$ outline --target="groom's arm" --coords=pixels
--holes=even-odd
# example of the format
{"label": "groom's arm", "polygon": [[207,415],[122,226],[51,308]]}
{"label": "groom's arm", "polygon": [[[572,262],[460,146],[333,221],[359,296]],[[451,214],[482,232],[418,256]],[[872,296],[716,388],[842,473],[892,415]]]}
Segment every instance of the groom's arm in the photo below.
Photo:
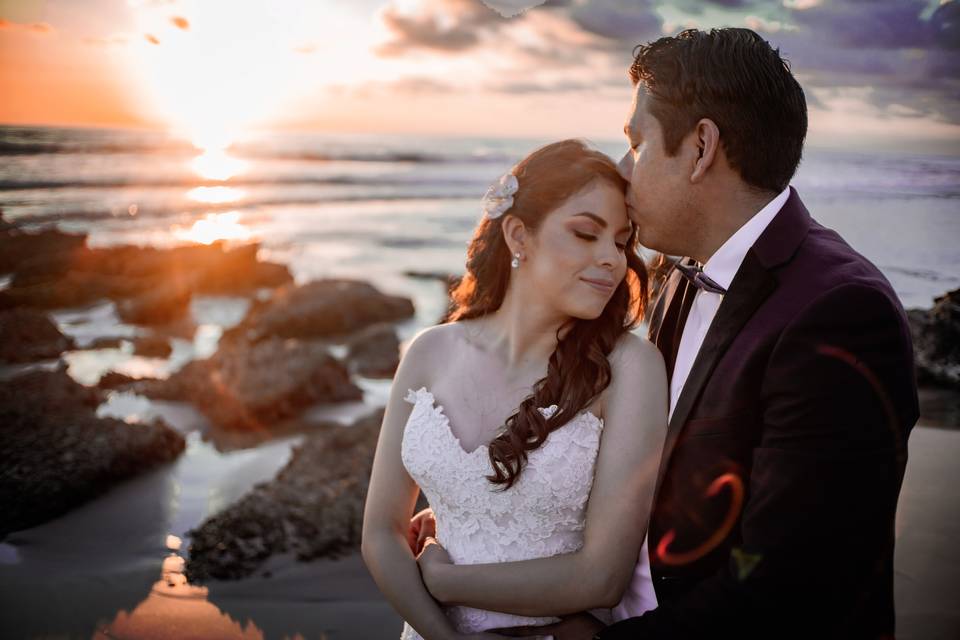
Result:
{"label": "groom's arm", "polygon": [[891,579],[877,574],[888,563],[893,536],[892,524],[906,458],[906,438],[917,417],[912,351],[900,309],[882,291],[861,285],[844,285],[826,293],[795,318],[775,345],[763,383],[764,424],[761,441],[754,451],[747,499],[741,521],[743,548],[731,556],[726,569],[645,615],[616,623],[598,634],[601,639],[627,638],[777,637],[780,631],[806,632],[803,637],[828,637],[827,629],[841,627],[843,619],[869,603],[863,601],[875,579]]}

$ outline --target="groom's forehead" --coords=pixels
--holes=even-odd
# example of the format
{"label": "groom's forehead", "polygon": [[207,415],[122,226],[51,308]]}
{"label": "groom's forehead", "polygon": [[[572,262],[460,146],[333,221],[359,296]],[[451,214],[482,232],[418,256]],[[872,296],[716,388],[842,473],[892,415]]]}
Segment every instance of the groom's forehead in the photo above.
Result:
{"label": "groom's forehead", "polygon": [[630,109],[624,128],[625,133],[629,134],[631,130],[637,130],[643,128],[643,124],[648,114],[647,110],[648,92],[642,84],[638,84],[634,89],[632,102]]}

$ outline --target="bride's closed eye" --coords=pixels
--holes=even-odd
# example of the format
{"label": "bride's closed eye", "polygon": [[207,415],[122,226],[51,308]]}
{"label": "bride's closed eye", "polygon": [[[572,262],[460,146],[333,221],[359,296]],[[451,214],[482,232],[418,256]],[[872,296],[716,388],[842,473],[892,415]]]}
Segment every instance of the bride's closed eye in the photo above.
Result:
{"label": "bride's closed eye", "polygon": [[[577,237],[589,242],[595,241],[599,238],[595,235],[588,234],[574,230],[573,232]],[[619,243],[619,242],[615,244],[620,252],[625,252],[626,248],[626,243]]]}

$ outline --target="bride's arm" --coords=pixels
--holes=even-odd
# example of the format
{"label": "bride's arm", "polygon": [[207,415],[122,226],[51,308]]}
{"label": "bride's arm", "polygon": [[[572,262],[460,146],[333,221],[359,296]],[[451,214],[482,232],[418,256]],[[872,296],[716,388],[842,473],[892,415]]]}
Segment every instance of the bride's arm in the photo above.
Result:
{"label": "bride's arm", "polygon": [[363,559],[378,586],[390,603],[417,632],[427,639],[455,637],[455,631],[448,619],[424,587],[416,561],[406,540],[407,527],[420,489],[406,472],[401,460],[401,444],[403,429],[412,407],[403,400],[408,388],[418,388],[422,377],[420,373],[429,357],[432,345],[437,340],[421,333],[410,345],[400,364],[394,379],[376,449],[364,512],[361,550]]}
{"label": "bride's arm", "polygon": [[583,548],[573,553],[507,563],[464,565],[424,562],[421,567],[424,579],[432,594],[441,602],[529,616],[562,615],[594,608],[613,607],[619,602],[632,576],[647,527],[657,472],[666,431],[669,398],[663,357],[650,342],[631,334],[624,337],[611,357],[612,381],[605,393],[604,426],[595,469],[595,476],[587,507]]}

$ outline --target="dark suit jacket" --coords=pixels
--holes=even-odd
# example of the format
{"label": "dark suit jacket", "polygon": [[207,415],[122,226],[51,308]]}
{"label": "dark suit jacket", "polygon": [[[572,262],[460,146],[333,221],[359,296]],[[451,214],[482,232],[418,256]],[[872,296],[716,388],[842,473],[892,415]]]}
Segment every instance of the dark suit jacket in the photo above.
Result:
{"label": "dark suit jacket", "polygon": [[[787,202],[746,255],[717,312],[682,391],[669,424],[649,528],[651,567],[659,608],[645,615],[616,623],[598,634],[599,638],[679,639],[684,638],[886,638],[894,634],[893,569],[895,513],[906,461],[906,440],[919,412],[910,333],[902,306],[884,275],[837,234],[814,221],[793,188]],[[682,329],[695,289],[673,268],[651,312],[650,333],[672,370]]]}

